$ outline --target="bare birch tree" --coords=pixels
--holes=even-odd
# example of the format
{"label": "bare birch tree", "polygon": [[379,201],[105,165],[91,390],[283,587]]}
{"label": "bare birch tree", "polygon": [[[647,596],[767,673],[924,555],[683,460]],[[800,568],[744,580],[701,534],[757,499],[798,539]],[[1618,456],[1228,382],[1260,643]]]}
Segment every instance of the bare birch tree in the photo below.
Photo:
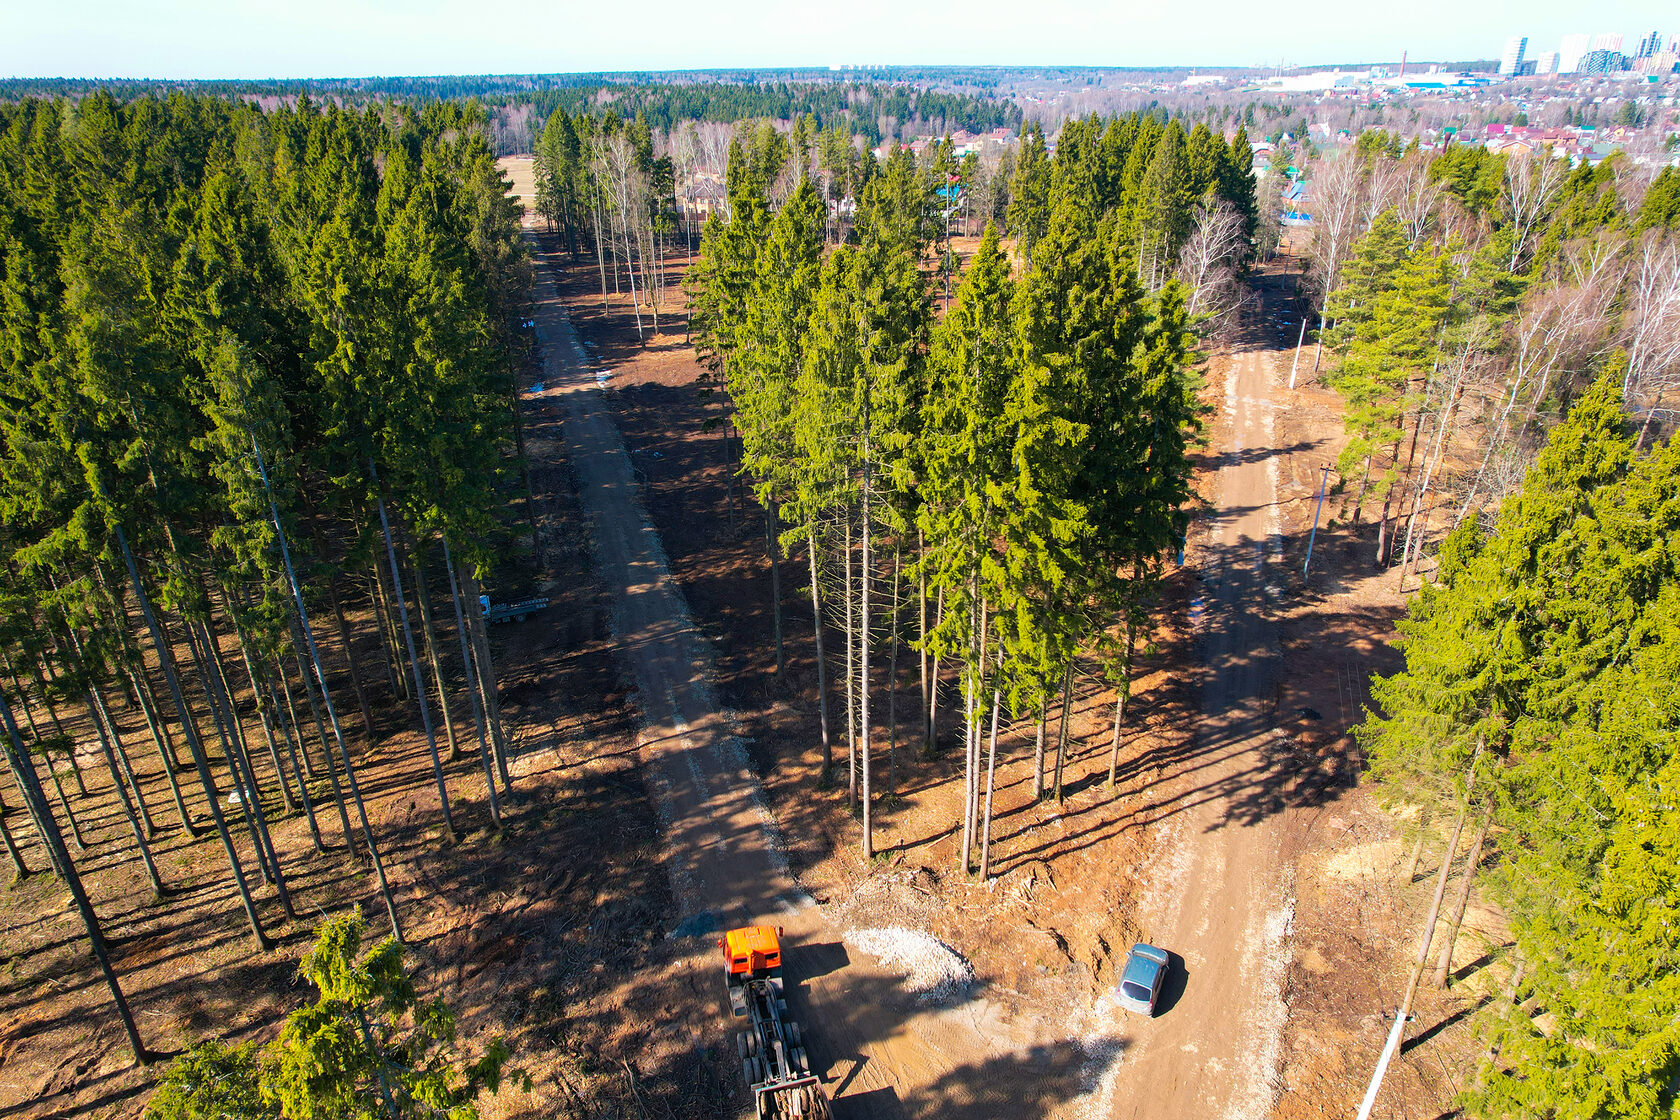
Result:
{"label": "bare birch tree", "polygon": [[1313,277],[1320,296],[1320,330],[1324,329],[1323,297],[1334,291],[1358,233],[1362,213],[1361,206],[1365,184],[1360,163],[1356,159],[1344,158],[1320,163],[1312,184],[1313,233],[1308,252],[1313,265]]}
{"label": "bare birch tree", "polygon": [[1462,521],[1483,492],[1490,462],[1501,449],[1521,442],[1529,423],[1522,424],[1517,441],[1505,442],[1515,415],[1531,421],[1560,372],[1583,368],[1605,347],[1611,322],[1610,309],[1624,272],[1613,241],[1603,239],[1577,247],[1567,255],[1562,282],[1539,293],[1516,319],[1508,345],[1513,356],[1500,397],[1503,402],[1487,434],[1483,454],[1453,525]]}
{"label": "bare birch tree", "polygon": [[1548,148],[1535,156],[1508,159],[1505,168],[1502,204],[1509,219],[1512,243],[1507,272],[1517,272],[1564,178],[1565,172],[1564,161],[1553,158]]}
{"label": "bare birch tree", "polygon": [[1220,337],[1231,324],[1241,303],[1242,289],[1237,280],[1237,271],[1247,246],[1243,218],[1230,203],[1221,200],[1212,206],[1198,206],[1195,226],[1180,255],[1177,275],[1188,291],[1187,309],[1193,320],[1199,320],[1205,336]]}
{"label": "bare birch tree", "polygon": [[1407,236],[1409,249],[1414,251],[1427,235],[1436,218],[1438,205],[1445,190],[1444,182],[1429,177],[1429,160],[1419,151],[1406,157],[1400,164],[1400,186],[1395,198],[1394,205]]}
{"label": "bare birch tree", "polygon": [[1641,443],[1659,409],[1663,397],[1680,385],[1680,239],[1651,230],[1640,243],[1630,266],[1630,281],[1627,289],[1624,331],[1628,362],[1623,388],[1625,405],[1636,414],[1644,414]]}

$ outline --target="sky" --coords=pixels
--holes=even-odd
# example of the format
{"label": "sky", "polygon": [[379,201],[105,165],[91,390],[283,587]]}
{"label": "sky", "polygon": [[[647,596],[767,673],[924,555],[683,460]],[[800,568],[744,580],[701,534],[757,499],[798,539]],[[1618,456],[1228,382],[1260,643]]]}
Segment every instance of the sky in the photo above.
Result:
{"label": "sky", "polygon": [[1220,66],[1395,60],[1404,49],[1413,60],[1497,59],[1508,35],[1528,35],[1530,55],[1555,48],[1565,32],[1621,32],[1629,44],[1655,29],[1667,37],[1680,33],[1680,2],[1663,0],[1407,0],[1406,4],[1313,0],[1272,3],[1255,0],[972,0],[965,3],[841,0],[818,4],[756,0],[526,0],[511,3],[465,0],[0,0],[0,77],[281,78],[886,64]]}

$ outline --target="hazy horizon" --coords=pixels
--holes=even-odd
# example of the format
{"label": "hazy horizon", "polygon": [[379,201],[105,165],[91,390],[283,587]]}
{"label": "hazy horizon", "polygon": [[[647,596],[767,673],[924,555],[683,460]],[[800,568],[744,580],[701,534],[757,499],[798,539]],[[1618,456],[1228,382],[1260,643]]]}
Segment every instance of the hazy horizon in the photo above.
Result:
{"label": "hazy horizon", "polygon": [[328,6],[237,8],[208,0],[90,0],[70,11],[6,0],[0,6],[8,32],[0,42],[0,74],[11,78],[168,81],[309,80],[460,75],[537,75],[734,70],[822,70],[838,65],[860,66],[1149,69],[1314,66],[1411,60],[1448,62],[1496,59],[1508,35],[1528,35],[1530,55],[1553,49],[1566,33],[1622,33],[1629,44],[1648,32],[1680,33],[1680,16],[1672,6],[1640,0],[1611,0],[1594,8],[1552,0],[1467,5],[1425,0],[1409,9],[1405,31],[1370,10],[1350,10],[1333,0],[1302,0],[1284,21],[1275,11],[1228,0],[1210,0],[1192,11],[1092,0],[1056,0],[1035,6],[1024,20],[1018,6],[979,0],[955,18],[947,9],[894,7],[883,0],[864,0],[845,13],[744,0],[722,0],[708,9],[659,0],[628,15],[617,6],[531,5],[516,19],[483,20],[484,8],[455,0],[348,0]]}

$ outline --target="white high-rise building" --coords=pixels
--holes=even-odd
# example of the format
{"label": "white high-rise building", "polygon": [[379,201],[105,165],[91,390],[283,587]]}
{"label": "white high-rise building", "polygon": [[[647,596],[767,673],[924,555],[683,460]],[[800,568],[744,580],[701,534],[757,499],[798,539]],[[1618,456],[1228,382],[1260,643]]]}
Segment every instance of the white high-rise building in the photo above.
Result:
{"label": "white high-rise building", "polygon": [[1535,60],[1535,74],[1540,75],[1551,75],[1558,73],[1559,57],[1559,51],[1542,52]]}
{"label": "white high-rise building", "polygon": [[1499,72],[1502,76],[1515,76],[1520,68],[1525,56],[1528,40],[1526,36],[1513,36],[1507,39],[1501,61]]}
{"label": "white high-rise building", "polygon": [[1591,36],[1584,34],[1570,34],[1562,37],[1560,46],[1557,72],[1561,74],[1571,74],[1578,71],[1580,59],[1591,47]]}
{"label": "white high-rise building", "polygon": [[1619,33],[1600,33],[1593,36],[1590,49],[1620,52],[1623,44],[1623,35]]}

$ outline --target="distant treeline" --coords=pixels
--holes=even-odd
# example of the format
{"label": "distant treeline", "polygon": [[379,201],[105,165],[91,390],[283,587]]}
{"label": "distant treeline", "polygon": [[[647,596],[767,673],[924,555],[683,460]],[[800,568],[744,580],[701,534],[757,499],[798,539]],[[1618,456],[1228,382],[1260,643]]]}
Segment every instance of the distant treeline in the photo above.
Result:
{"label": "distant treeline", "polygon": [[399,77],[351,79],[183,81],[69,79],[0,79],[0,102],[32,97],[79,98],[100,90],[121,101],[179,91],[243,99],[291,99],[305,94],[354,106],[386,101],[421,103],[477,99],[497,116],[528,106],[540,122],[559,108],[574,116],[612,106],[626,120],[641,115],[656,129],[667,130],[687,120],[727,122],[758,118],[789,120],[808,113],[824,126],[838,122],[876,144],[910,124],[929,124],[941,131],[1019,128],[1022,109],[1012,101],[985,94],[934,91],[905,84],[807,79],[767,80],[751,70],[696,74],[625,74]]}

